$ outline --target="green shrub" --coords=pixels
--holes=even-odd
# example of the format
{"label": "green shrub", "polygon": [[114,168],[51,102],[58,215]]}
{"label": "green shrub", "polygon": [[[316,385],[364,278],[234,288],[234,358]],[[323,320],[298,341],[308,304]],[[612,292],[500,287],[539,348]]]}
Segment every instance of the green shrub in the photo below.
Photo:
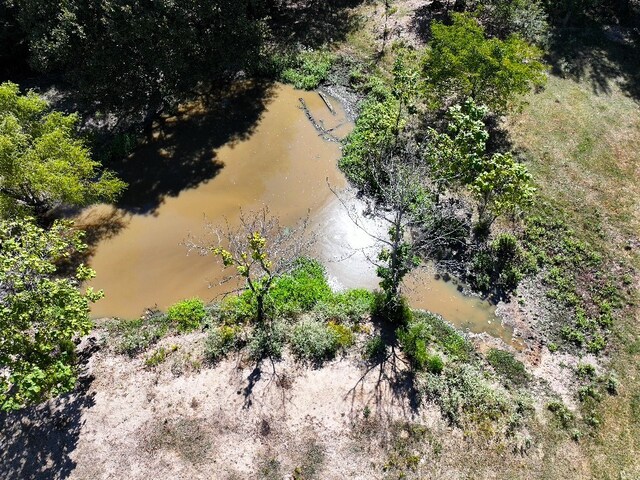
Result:
{"label": "green shrub", "polygon": [[247,290],[240,295],[236,295],[227,297],[220,303],[216,313],[218,314],[221,322],[227,324],[243,323],[255,319],[257,315],[256,303],[253,295],[251,291]]}
{"label": "green shrub", "polygon": [[529,377],[522,362],[518,361],[510,352],[492,348],[487,355],[487,362],[493,367],[497,374],[503,377],[513,384],[516,385],[522,385],[526,383]]}
{"label": "green shrub", "polygon": [[319,319],[327,321],[334,321],[340,323],[344,323],[348,322],[357,323],[367,316],[371,314],[374,302],[374,294],[364,289],[354,289],[341,293],[335,294],[325,300],[321,300],[315,306],[313,311]]}
{"label": "green shrub", "polygon": [[596,374],[596,370],[594,366],[590,364],[586,363],[579,363],[576,368],[576,375],[581,378],[588,379],[594,379]]}
{"label": "green shrub", "polygon": [[413,367],[417,370],[421,370],[425,368],[430,358],[427,347],[431,340],[431,329],[428,323],[423,319],[417,319],[409,323],[406,328],[402,329],[398,332],[398,339],[402,349],[409,359]]}
{"label": "green shrub", "polygon": [[207,314],[202,300],[195,298],[182,300],[168,308],[167,317],[172,321],[177,323],[178,330],[182,332],[186,332],[194,330],[200,327],[202,322]]}
{"label": "green shrub", "polygon": [[495,387],[486,379],[482,371],[470,364],[447,364],[440,374],[430,373],[425,374],[420,383],[420,388],[424,396],[438,404],[443,414],[451,423],[468,431],[471,425],[481,426],[480,431],[489,432],[493,435],[501,430],[506,433],[519,427],[531,411],[529,403],[522,398],[511,398],[504,389]]}
{"label": "green shrub", "polygon": [[111,323],[107,328],[116,337],[115,346],[116,353],[125,354],[132,357],[145,350],[165,336],[170,330],[171,324],[166,315],[160,312],[155,312],[146,318],[131,320],[121,320]]}
{"label": "green shrub", "polygon": [[475,288],[485,292],[502,290],[509,292],[516,288],[525,275],[533,273],[538,269],[534,256],[527,252],[513,234],[507,233],[502,233],[486,248],[478,251],[472,258],[470,270],[471,282]]}
{"label": "green shrub", "polygon": [[364,356],[366,360],[372,361],[376,361],[381,359],[386,353],[386,346],[381,336],[379,335],[375,335],[367,340],[364,346]]}
{"label": "green shrub", "polygon": [[409,305],[407,300],[405,297],[401,297],[399,301],[391,302],[384,292],[377,292],[374,294],[373,311],[373,315],[399,325],[403,325],[409,323],[413,318],[413,312]]}
{"label": "green shrub", "polygon": [[174,345],[169,348],[160,347],[151,354],[144,362],[145,366],[151,368],[155,367],[164,362],[169,354],[176,351],[179,348],[178,345]]}
{"label": "green shrub", "polygon": [[238,348],[241,344],[239,336],[241,329],[235,326],[222,325],[211,330],[210,331],[206,340],[204,350],[205,356],[210,363],[214,363],[225,357],[233,349]]}
{"label": "green shrub", "polygon": [[311,310],[318,302],[330,300],[333,294],[327,282],[324,267],[316,260],[305,258],[299,258],[292,272],[277,279],[274,284],[269,294],[269,309],[276,315],[292,315]]}
{"label": "green shrub", "polygon": [[620,383],[617,377],[614,373],[612,373],[606,378],[605,383],[605,387],[607,391],[610,395],[617,395],[619,390],[620,384]]}
{"label": "green shrub", "polygon": [[439,316],[429,312],[415,312],[415,322],[420,321],[424,322],[424,329],[428,328],[431,333],[431,341],[438,345],[447,355],[453,358],[461,360],[468,360],[474,351],[473,345],[454,327],[446,322]]}
{"label": "green shrub", "polygon": [[248,348],[250,357],[255,360],[259,360],[265,358],[271,358],[276,359],[281,358],[283,349],[287,341],[289,332],[287,325],[281,321],[274,321],[271,325],[259,326],[254,329],[248,343]]}
{"label": "green shrub", "polygon": [[281,77],[284,82],[293,84],[296,88],[310,90],[317,88],[320,83],[326,79],[330,72],[336,56],[325,50],[312,51],[302,52],[292,61],[293,65],[283,71]]}
{"label": "green shrub", "polygon": [[341,324],[337,324],[333,322],[329,322],[327,325],[328,330],[333,334],[340,348],[347,348],[354,344],[354,336],[352,330],[348,327]]}
{"label": "green shrub", "polygon": [[575,417],[573,413],[569,410],[563,402],[559,401],[552,401],[547,404],[547,409],[553,413],[554,417],[559,424],[563,429],[569,429],[575,425]]}
{"label": "green shrub", "polygon": [[339,347],[338,337],[333,330],[321,322],[314,320],[303,320],[294,327],[291,338],[291,348],[294,354],[299,358],[318,364],[327,359],[333,358]]}

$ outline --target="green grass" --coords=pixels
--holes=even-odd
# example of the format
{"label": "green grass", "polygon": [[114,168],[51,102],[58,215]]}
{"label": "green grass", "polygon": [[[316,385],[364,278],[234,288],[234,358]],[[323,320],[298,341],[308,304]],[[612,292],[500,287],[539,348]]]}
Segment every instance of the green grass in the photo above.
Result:
{"label": "green grass", "polygon": [[[591,478],[637,478],[640,474],[640,430],[634,416],[635,392],[640,390],[638,366],[640,357],[637,347],[639,314],[637,286],[640,257],[638,248],[629,248],[629,242],[640,233],[640,192],[638,152],[640,148],[640,109],[637,102],[626,92],[618,78],[609,77],[603,89],[591,81],[595,71],[587,69],[580,78],[551,76],[545,90],[528,98],[528,104],[521,113],[511,117],[506,125],[515,147],[522,152],[537,184],[539,195],[559,212],[572,231],[575,239],[589,244],[592,250],[603,255],[603,269],[620,289],[622,307],[614,312],[611,330],[610,368],[619,374],[619,395],[608,396],[596,405],[592,405],[590,392],[585,390],[582,395],[589,405],[583,414],[591,415],[591,421],[605,426],[581,440],[583,458],[573,460],[583,462]],[[570,341],[581,344],[585,328],[591,328],[590,321],[608,315],[608,299],[595,297],[597,301],[578,311],[574,326],[564,332]],[[581,56],[586,65],[629,52],[627,47],[605,42]],[[613,292],[603,277],[583,278],[582,285],[591,285],[591,289],[608,297]],[[561,278],[551,279],[556,285],[557,294],[572,303],[576,284],[562,282]],[[599,350],[598,338],[592,338],[591,350]],[[562,452],[562,447],[549,443],[546,448]],[[553,467],[549,473],[548,478],[558,478]],[[550,466],[553,460],[564,463],[551,452]],[[610,70],[599,69],[599,75]],[[581,52],[569,56],[578,57]]]}

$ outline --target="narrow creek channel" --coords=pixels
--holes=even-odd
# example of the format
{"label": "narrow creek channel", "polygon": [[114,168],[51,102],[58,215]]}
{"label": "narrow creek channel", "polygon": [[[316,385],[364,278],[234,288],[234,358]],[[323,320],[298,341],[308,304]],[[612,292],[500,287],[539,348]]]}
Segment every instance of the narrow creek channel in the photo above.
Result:
{"label": "narrow creek channel", "polygon": [[[351,221],[344,207],[331,191],[327,183],[337,190],[346,188],[347,182],[336,166],[341,153],[339,143],[325,140],[316,131],[300,106],[301,97],[316,120],[338,137],[343,137],[353,128],[339,103],[331,99],[336,115],[332,114],[316,92],[303,92],[281,84],[261,89],[256,100],[256,86],[240,84],[223,98],[210,102],[203,101],[183,106],[175,116],[165,116],[155,124],[148,140],[127,159],[123,177],[131,185],[120,206],[100,205],[86,209],[77,219],[96,239],[88,262],[98,273],[91,285],[105,290],[106,297],[93,306],[92,316],[138,317],[148,307],[164,308],[181,299],[194,296],[213,301],[230,288],[217,283],[225,276],[212,258],[189,255],[182,243],[189,234],[201,236],[205,221],[216,223],[237,219],[241,209],[246,212],[268,206],[271,214],[278,216],[283,225],[290,224],[309,213],[310,226],[319,234],[312,255],[322,261],[333,284],[347,288],[358,287],[373,289],[377,287],[376,271],[360,250],[371,246],[372,240]],[[461,294],[454,283],[435,279],[432,272],[413,274],[406,283],[410,305],[438,313],[455,325],[474,332],[486,332],[512,344],[512,331],[499,323],[494,309],[488,302]]]}

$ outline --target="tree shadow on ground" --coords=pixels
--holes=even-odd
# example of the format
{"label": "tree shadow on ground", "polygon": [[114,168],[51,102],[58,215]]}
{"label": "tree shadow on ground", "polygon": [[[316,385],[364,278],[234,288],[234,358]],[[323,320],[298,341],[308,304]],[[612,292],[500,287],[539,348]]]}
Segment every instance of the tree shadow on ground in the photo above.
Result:
{"label": "tree shadow on ground", "polygon": [[[70,456],[77,446],[83,423],[82,419],[84,411],[95,405],[94,392],[87,392],[94,378],[90,374],[80,378],[74,391],[51,400],[43,404],[14,412],[0,414],[0,444],[2,448],[0,452],[0,470],[2,478],[12,479],[53,480],[68,478],[76,465]],[[87,352],[84,359],[85,364],[91,352]]]}
{"label": "tree shadow on ground", "polygon": [[551,66],[551,72],[556,76],[590,84],[593,92],[598,95],[611,93],[613,85],[617,84],[627,96],[640,101],[640,47],[640,33],[635,29],[591,23],[588,27],[559,29],[552,34],[547,61]]}
{"label": "tree shadow on ground", "polygon": [[362,0],[331,0],[327,1],[305,0],[279,0],[270,12],[271,18],[270,23],[274,36],[282,43],[294,46],[301,45],[313,48],[317,48],[326,44],[345,40],[348,34],[358,26],[358,17],[350,10],[364,1]]}
{"label": "tree shadow on ground", "polygon": [[380,417],[391,417],[396,409],[402,410],[405,417],[409,418],[416,415],[419,407],[419,395],[415,385],[414,376],[407,361],[400,353],[396,332],[398,325],[392,324],[385,319],[373,317],[372,321],[382,340],[385,349],[365,362],[365,370],[360,378],[347,394],[351,401],[351,414],[354,418],[363,413],[355,411],[356,405],[356,399],[361,398],[365,390],[365,383],[370,375],[375,376],[373,390],[366,402],[367,407]]}
{"label": "tree shadow on ground", "polygon": [[214,178],[224,166],[217,158],[216,149],[226,145],[233,145],[248,138],[255,130],[267,105],[273,97],[273,85],[268,82],[236,82],[208,96],[203,96],[191,102],[176,108],[175,114],[164,114],[147,129],[144,141],[133,153],[124,159],[112,160],[105,166],[115,171],[129,186],[116,205],[128,212],[139,214],[154,214],[167,197],[175,197],[185,190],[193,188]]}
{"label": "tree shadow on ground", "polygon": [[451,6],[447,0],[435,0],[416,9],[411,20],[410,27],[416,35],[423,43],[427,43],[431,37],[431,26],[433,22],[444,22],[448,21],[451,10]]}

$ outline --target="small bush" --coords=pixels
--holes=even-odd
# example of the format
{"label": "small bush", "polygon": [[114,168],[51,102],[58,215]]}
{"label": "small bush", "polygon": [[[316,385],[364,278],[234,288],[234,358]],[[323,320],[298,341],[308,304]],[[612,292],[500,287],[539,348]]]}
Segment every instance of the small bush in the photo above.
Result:
{"label": "small bush", "polygon": [[441,357],[437,354],[431,354],[433,355],[428,355],[425,364],[427,371],[434,374],[440,374],[444,367],[444,363]]}
{"label": "small bush", "polygon": [[230,351],[240,346],[240,340],[239,338],[240,328],[233,326],[223,325],[213,329],[209,333],[206,341],[204,350],[205,356],[210,363],[214,363],[225,357]]}
{"label": "small bush", "polygon": [[468,430],[471,425],[482,427],[478,431],[496,433],[501,430],[505,433],[512,431],[521,425],[525,417],[529,414],[531,410],[523,399],[510,397],[504,389],[494,387],[485,377],[482,371],[470,364],[448,364],[440,374],[428,373],[422,378],[420,387],[423,395],[438,404],[443,414],[452,424]]}
{"label": "small bush", "polygon": [[363,318],[371,314],[374,302],[374,294],[364,289],[353,289],[345,292],[333,295],[328,299],[319,301],[315,306],[313,310],[318,319],[328,321],[334,321],[338,323],[345,323],[347,322],[356,323],[360,322]]}
{"label": "small bush", "polygon": [[330,72],[333,64],[335,60],[335,56],[329,52],[322,50],[301,52],[293,61],[293,65],[283,71],[281,77],[284,82],[293,84],[296,88],[310,90],[317,88],[320,83],[326,79]]}
{"label": "small bush", "polygon": [[324,324],[315,320],[303,320],[294,327],[291,338],[291,348],[294,354],[299,358],[318,364],[327,359],[333,358],[339,347],[338,338],[334,332]]}
{"label": "small bush", "polygon": [[170,320],[177,323],[178,330],[182,332],[186,332],[194,330],[200,327],[201,323],[207,315],[203,301],[197,298],[184,299],[168,308],[167,315]]}
{"label": "small bush", "polygon": [[390,300],[384,292],[376,292],[374,295],[373,309],[372,313],[376,316],[387,320],[387,321],[401,325],[409,323],[413,318],[413,312],[410,307],[406,298],[402,297],[397,301]]}
{"label": "small bush", "polygon": [[567,408],[565,404],[560,401],[552,401],[547,404],[547,409],[553,413],[554,417],[559,424],[563,429],[567,429],[572,428],[575,424],[575,417],[573,413]]}
{"label": "small bush", "polygon": [[256,304],[251,291],[247,290],[240,295],[226,297],[220,304],[216,312],[219,316],[222,323],[231,324],[243,323],[255,319],[257,316]]}
{"label": "small bush", "polygon": [[283,349],[287,341],[289,331],[287,325],[280,321],[275,321],[270,325],[256,327],[253,332],[248,344],[249,353],[251,358],[258,360],[265,358],[272,358],[277,359],[281,358]]}
{"label": "small bush", "polygon": [[424,369],[428,362],[430,357],[428,352],[427,347],[431,340],[431,329],[429,325],[423,318],[410,322],[408,326],[398,332],[398,339],[402,349],[409,359],[412,365],[416,370],[420,370]]}
{"label": "small bush", "polygon": [[299,258],[292,272],[277,279],[274,284],[269,294],[269,307],[275,314],[290,316],[311,310],[319,302],[330,300],[333,294],[327,282],[324,268],[318,261],[306,258]]}
{"label": "small bush", "polygon": [[352,330],[348,327],[344,325],[333,323],[335,322],[329,322],[327,325],[328,330],[333,334],[340,348],[347,348],[354,343],[354,336]]}
{"label": "small bush", "polygon": [[472,259],[470,271],[473,286],[482,291],[511,292],[516,288],[525,275],[537,271],[537,265],[534,257],[524,249],[513,234],[499,234],[494,241],[486,248],[477,252]]}
{"label": "small bush", "polygon": [[576,370],[576,375],[581,378],[588,379],[594,379],[596,374],[596,368],[592,365],[587,363],[583,364],[582,363],[577,365]]}
{"label": "small bush", "polygon": [[606,378],[605,383],[605,387],[607,391],[610,395],[617,395],[619,390],[620,384],[619,380],[615,374],[612,373]]}
{"label": "small bush", "polygon": [[386,353],[386,346],[381,336],[379,335],[375,335],[367,340],[364,346],[364,356],[366,360],[372,361],[376,361],[382,358]]}
{"label": "small bush", "polygon": [[169,354],[175,351],[179,348],[177,345],[173,345],[168,349],[164,347],[160,347],[156,350],[146,359],[144,363],[146,367],[152,368],[157,366],[164,362]]}
{"label": "small bush", "polygon": [[526,383],[529,378],[523,363],[514,358],[514,356],[509,352],[497,349],[491,349],[487,355],[487,362],[493,367],[497,374],[503,377],[513,384],[516,385],[522,385]]}
{"label": "small bush", "polygon": [[420,321],[424,322],[425,328],[429,329],[431,333],[430,340],[436,344],[450,357],[461,360],[468,360],[471,356],[474,350],[472,345],[456,328],[449,324],[437,315],[427,312],[415,312],[415,322]]}
{"label": "small bush", "polygon": [[157,342],[169,332],[171,324],[166,315],[160,312],[153,312],[149,317],[133,320],[122,320],[115,322],[108,326],[109,331],[117,337],[115,349],[117,353],[124,354],[132,357],[145,350]]}

